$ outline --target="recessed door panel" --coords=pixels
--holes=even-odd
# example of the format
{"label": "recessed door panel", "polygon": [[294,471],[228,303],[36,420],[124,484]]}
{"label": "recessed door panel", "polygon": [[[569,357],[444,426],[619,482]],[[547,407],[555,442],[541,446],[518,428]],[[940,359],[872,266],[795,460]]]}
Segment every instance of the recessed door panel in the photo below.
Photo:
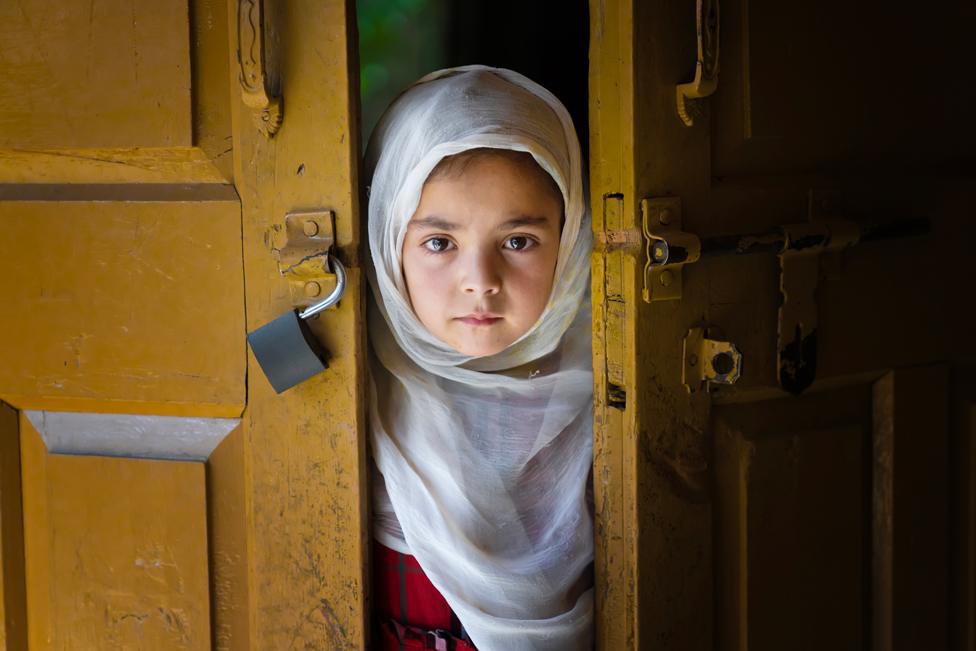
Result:
{"label": "recessed door panel", "polygon": [[26,417],[20,418],[23,468],[27,468],[23,488],[28,618],[31,648],[127,648],[210,649],[210,612],[204,467],[202,463],[87,456],[49,455],[39,435]]}
{"label": "recessed door panel", "polygon": [[0,243],[0,290],[10,317],[0,321],[0,394],[10,403],[22,408],[67,408],[96,400],[100,410],[238,416],[244,403],[243,277],[240,259],[240,208],[231,186],[136,185],[110,186],[102,185],[23,186],[23,198],[0,202],[0,220],[5,234]]}
{"label": "recessed door panel", "polygon": [[718,407],[714,413],[716,493],[716,554],[719,602],[720,649],[777,649],[788,639],[791,649],[862,648],[867,639],[869,542],[871,538],[870,456],[871,452],[871,408],[870,385],[806,396],[799,405],[790,399]]}
{"label": "recessed door panel", "polygon": [[80,3],[33,0],[0,4],[0,38],[4,73],[0,78],[0,147],[30,148],[191,146],[192,142],[190,46],[187,1],[179,0],[149,2],[102,0]]}
{"label": "recessed door panel", "polygon": [[735,175],[816,173],[827,166],[870,172],[875,167],[916,169],[936,163],[947,165],[973,151],[976,134],[966,108],[976,99],[976,89],[963,68],[950,62],[965,60],[966,26],[974,17],[972,8],[961,2],[945,2],[921,12],[915,7],[873,1],[852,3],[835,0],[782,3],[771,0],[732,0],[721,3],[721,79],[711,110],[713,173],[726,179]]}

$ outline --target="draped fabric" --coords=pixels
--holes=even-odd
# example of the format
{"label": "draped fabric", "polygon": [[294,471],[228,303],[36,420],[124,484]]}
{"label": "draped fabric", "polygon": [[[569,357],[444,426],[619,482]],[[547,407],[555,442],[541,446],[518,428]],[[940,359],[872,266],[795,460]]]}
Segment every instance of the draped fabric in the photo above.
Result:
{"label": "draped fabric", "polygon": [[[593,555],[592,519],[585,490],[592,461],[592,382],[589,289],[590,229],[578,142],[569,113],[551,93],[520,74],[504,69],[469,66],[433,72],[404,91],[383,115],[370,140],[364,165],[368,189],[370,379],[370,434],[374,462],[373,483],[374,535],[381,544],[415,557],[481,651],[591,649],[593,593],[588,574]],[[551,297],[536,325],[505,349],[491,356],[471,357],[456,351],[427,331],[412,311],[401,266],[401,253],[407,225],[417,206],[425,179],[442,157],[481,147],[527,151],[556,182],[563,196],[565,213]]]}

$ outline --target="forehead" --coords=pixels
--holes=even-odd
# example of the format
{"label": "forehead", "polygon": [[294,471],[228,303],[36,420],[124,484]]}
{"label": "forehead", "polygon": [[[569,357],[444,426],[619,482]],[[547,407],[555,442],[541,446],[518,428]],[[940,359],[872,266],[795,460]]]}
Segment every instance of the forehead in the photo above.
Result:
{"label": "forehead", "polygon": [[480,147],[467,150],[441,159],[428,176],[427,183],[445,179],[456,179],[464,175],[470,168],[474,167],[472,174],[497,173],[502,169],[518,176],[528,175],[531,182],[540,184],[561,204],[563,200],[562,192],[556,180],[546,172],[529,152],[516,150]]}
{"label": "forehead", "polygon": [[[529,155],[529,160],[489,155],[468,160],[462,167],[455,167],[448,173],[432,174],[424,185],[418,207],[411,221],[411,226],[428,226],[443,225],[431,217],[456,221],[471,218],[501,220],[521,219],[521,226],[543,226],[545,222],[560,219],[562,212],[562,197],[551,178]],[[539,219],[525,219],[528,215]]]}

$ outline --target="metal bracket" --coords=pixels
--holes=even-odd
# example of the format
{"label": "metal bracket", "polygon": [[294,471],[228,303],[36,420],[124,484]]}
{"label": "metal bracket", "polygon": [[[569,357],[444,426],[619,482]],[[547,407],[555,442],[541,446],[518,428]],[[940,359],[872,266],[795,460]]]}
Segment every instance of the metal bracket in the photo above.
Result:
{"label": "metal bracket", "polygon": [[683,342],[683,364],[682,381],[690,393],[694,393],[709,383],[713,384],[732,385],[741,377],[742,355],[732,342],[709,338],[711,333],[704,328],[698,327],[688,331]]}
{"label": "metal bracket", "polygon": [[642,223],[646,250],[644,273],[643,298],[645,302],[680,299],[682,295],[682,268],[687,264],[697,261],[700,256],[701,246],[699,238],[695,235],[681,230],[682,222],[681,201],[680,197],[664,197],[652,199],[642,199],[641,204]]}
{"label": "metal bracket", "polygon": [[818,323],[816,293],[820,270],[820,252],[839,250],[857,244],[860,231],[856,223],[839,220],[829,220],[823,222],[782,226],[783,248],[778,255],[780,266],[780,290],[782,298],[778,313],[777,367],[780,387],[795,395],[806,389],[815,380],[817,361],[817,329]]}
{"label": "metal bracket", "polygon": [[265,235],[265,243],[276,257],[279,273],[288,279],[292,305],[296,307],[306,307],[319,302],[328,290],[336,285],[336,275],[330,271],[330,250],[334,243],[334,212],[329,210],[287,212],[283,224],[274,224]]}
{"label": "metal bracket", "polygon": [[712,94],[717,88],[719,65],[719,0],[697,0],[696,13],[697,57],[694,78],[690,83],[676,85],[677,112],[683,124],[690,127],[695,123],[691,108],[695,104],[690,104],[687,100],[704,98]]}

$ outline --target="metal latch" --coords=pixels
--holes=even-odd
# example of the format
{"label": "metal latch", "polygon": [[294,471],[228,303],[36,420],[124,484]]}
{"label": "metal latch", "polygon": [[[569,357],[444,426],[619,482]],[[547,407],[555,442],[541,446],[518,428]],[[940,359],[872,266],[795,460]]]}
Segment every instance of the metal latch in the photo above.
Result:
{"label": "metal latch", "polygon": [[[305,211],[286,214],[284,225],[275,225],[266,233],[266,242],[277,260],[279,273],[288,279],[292,304],[305,310],[292,309],[270,322],[248,333],[247,338],[255,357],[269,382],[276,392],[281,393],[328,368],[328,353],[312,331],[306,320],[337,304],[342,297],[346,284],[345,269],[339,260],[329,254],[334,238],[334,214],[330,211]],[[334,287],[325,298],[321,297],[323,286],[330,284],[334,278]]]}
{"label": "metal latch", "polygon": [[275,224],[266,234],[266,244],[275,256],[280,274],[288,279],[292,305],[296,307],[306,307],[320,301],[327,289],[335,286],[336,276],[330,270],[329,252],[334,242],[334,212],[326,210],[290,212],[286,214],[284,224]]}
{"label": "metal latch", "polygon": [[[815,295],[818,282],[820,253],[841,250],[855,244],[920,235],[931,230],[927,218],[911,218],[862,224],[838,219],[822,219],[812,213],[817,193],[811,191],[811,222],[783,225],[765,232],[704,237],[682,231],[681,197],[650,198],[641,200],[642,229],[609,230],[599,234],[598,245],[606,252],[622,249],[636,254],[644,248],[643,301],[650,302],[681,299],[684,266],[707,257],[771,254],[777,255],[780,263],[780,290],[782,297],[778,318],[777,363],[779,385],[790,393],[799,394],[813,382],[816,372],[817,350],[817,311]],[[696,383],[700,372],[702,381],[725,384],[738,364],[730,372],[711,375],[709,369],[685,367],[686,376]],[[697,340],[685,359],[702,356]]]}
{"label": "metal latch", "polygon": [[711,333],[701,326],[688,331],[683,342],[683,365],[682,380],[689,392],[694,393],[708,384],[732,385],[741,377],[742,364],[742,355],[736,346],[731,342],[710,338]]}
{"label": "metal latch", "polygon": [[682,295],[682,268],[687,264],[697,261],[700,257],[701,243],[696,235],[682,231],[681,197],[664,197],[660,198],[641,200],[642,225],[646,250],[644,271],[643,300],[647,302],[680,299]]}

